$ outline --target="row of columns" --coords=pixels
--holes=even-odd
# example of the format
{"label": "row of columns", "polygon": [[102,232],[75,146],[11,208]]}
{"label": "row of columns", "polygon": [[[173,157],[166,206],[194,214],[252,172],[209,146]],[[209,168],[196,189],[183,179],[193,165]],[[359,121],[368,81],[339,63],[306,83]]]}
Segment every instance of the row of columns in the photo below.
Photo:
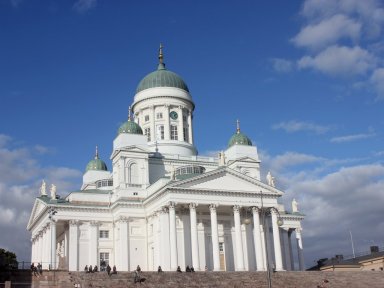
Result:
{"label": "row of columns", "polygon": [[[178,265],[176,223],[175,202],[170,202],[168,207],[164,207],[160,212],[160,222],[161,230],[156,226],[154,231],[160,231],[160,237],[159,241],[161,249],[157,261],[164,269],[176,270]],[[258,272],[267,270],[267,245],[264,233],[268,233],[268,231],[264,231],[263,227],[264,223],[260,223],[260,209],[256,207],[252,207],[254,228],[253,233],[257,267]],[[241,271],[245,270],[245,266],[243,244],[241,226],[241,206],[233,205],[236,251],[235,258],[237,271]],[[191,245],[192,265],[196,270],[200,270],[199,249],[196,208],[196,203],[189,204],[190,218]],[[218,233],[217,206],[216,204],[209,205],[211,225],[212,253],[213,253],[213,271],[220,271],[219,237]],[[275,268],[278,272],[284,270],[281,244],[280,239],[280,229],[278,225],[277,211],[271,211]],[[300,270],[303,270],[304,266],[301,235],[300,230],[296,230],[296,235],[298,243],[299,263]],[[169,252],[165,247],[169,246]]]}
{"label": "row of columns", "polygon": [[32,238],[32,255],[31,260],[36,264],[41,262],[43,269],[47,269],[51,267],[56,268],[57,267],[56,256],[56,222],[51,220],[50,222],[43,226],[41,230]]}

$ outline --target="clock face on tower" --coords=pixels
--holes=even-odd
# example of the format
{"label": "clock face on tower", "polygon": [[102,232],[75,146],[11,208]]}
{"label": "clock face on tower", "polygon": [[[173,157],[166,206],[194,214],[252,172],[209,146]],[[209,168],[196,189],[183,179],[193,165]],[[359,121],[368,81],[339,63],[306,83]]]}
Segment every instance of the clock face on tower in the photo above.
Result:
{"label": "clock face on tower", "polygon": [[177,112],[173,111],[171,111],[170,114],[170,118],[174,120],[175,120],[179,117],[178,116]]}

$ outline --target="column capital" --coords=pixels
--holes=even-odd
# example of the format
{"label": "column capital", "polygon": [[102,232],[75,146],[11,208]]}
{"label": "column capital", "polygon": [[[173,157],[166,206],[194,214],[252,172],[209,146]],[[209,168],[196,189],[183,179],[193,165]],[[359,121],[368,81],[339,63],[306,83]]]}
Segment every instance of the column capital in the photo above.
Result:
{"label": "column capital", "polygon": [[117,221],[117,222],[122,223],[128,223],[129,221],[129,217],[121,216],[120,216]]}
{"label": "column capital", "polygon": [[196,210],[196,207],[199,205],[196,203],[190,203],[189,205],[189,209],[192,210]]}
{"label": "column capital", "polygon": [[160,208],[161,209],[157,211],[161,214],[165,214],[169,213],[169,211],[168,207],[164,206]]}
{"label": "column capital", "polygon": [[234,205],[233,208],[234,213],[239,213],[239,212],[241,208],[241,206],[239,205]]}
{"label": "column capital", "polygon": [[260,209],[258,207],[254,206],[253,205],[252,210],[253,214],[258,213],[259,213]]}
{"label": "column capital", "polygon": [[78,226],[80,223],[80,221],[78,220],[69,220],[69,225],[72,226]]}
{"label": "column capital", "polygon": [[102,224],[98,221],[90,221],[90,226],[96,226],[96,227],[101,225]]}
{"label": "column capital", "polygon": [[217,204],[210,204],[209,206],[210,212],[216,212],[216,210],[218,206]]}
{"label": "column capital", "polygon": [[169,209],[175,209],[176,203],[177,202],[170,201],[168,204]]}

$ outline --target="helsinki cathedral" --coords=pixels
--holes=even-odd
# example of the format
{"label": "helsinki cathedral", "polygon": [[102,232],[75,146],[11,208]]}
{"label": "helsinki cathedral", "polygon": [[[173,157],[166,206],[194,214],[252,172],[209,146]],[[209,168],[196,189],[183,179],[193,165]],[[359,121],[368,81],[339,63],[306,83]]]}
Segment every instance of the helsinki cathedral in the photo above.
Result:
{"label": "helsinki cathedral", "polygon": [[62,198],[57,195],[55,184],[48,189],[43,181],[39,195],[35,200],[27,227],[31,234],[32,253],[31,262],[42,263],[44,269],[60,269],[72,271],[82,271],[86,265],[99,266],[103,263],[116,266],[118,271],[133,271],[139,264],[143,271],[156,271],[160,265],[163,271],[175,271],[179,265],[184,271],[187,265],[193,266],[195,271],[211,270],[216,271],[265,271],[268,267],[278,270],[304,270],[301,220],[305,217],[298,210],[297,202],[293,199],[292,206],[287,209],[281,203],[284,192],[275,187],[274,178],[269,171],[265,181],[260,176],[260,161],[256,147],[240,129],[239,123],[225,150],[216,157],[198,155],[194,140],[193,121],[195,105],[186,82],[177,74],[167,69],[163,60],[163,51],[160,45],[157,69],[144,77],[139,83],[129,110],[128,119],[119,128],[114,140],[109,165],[99,158],[97,147],[94,158],[86,165],[81,188]]}

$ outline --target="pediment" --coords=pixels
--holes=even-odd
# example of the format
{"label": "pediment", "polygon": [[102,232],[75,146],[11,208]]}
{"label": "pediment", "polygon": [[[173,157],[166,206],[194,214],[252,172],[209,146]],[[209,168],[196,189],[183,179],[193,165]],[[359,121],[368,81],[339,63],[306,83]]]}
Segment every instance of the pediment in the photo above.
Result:
{"label": "pediment", "polygon": [[113,151],[111,158],[113,158],[118,154],[123,152],[134,153],[150,153],[150,151],[149,150],[139,146],[133,145],[131,146],[129,146],[121,148],[118,150]]}
{"label": "pediment", "polygon": [[45,209],[47,206],[43,201],[37,198],[35,201],[30,218],[28,223],[27,227],[28,231],[31,227],[45,210]]}
{"label": "pediment", "polygon": [[232,164],[236,162],[245,162],[256,163],[260,163],[260,160],[252,157],[246,156],[243,157],[235,159],[229,161],[230,164]]}
{"label": "pediment", "polygon": [[276,189],[265,184],[258,180],[245,175],[238,172],[232,169],[228,168],[219,168],[219,169],[185,180],[175,183],[174,188],[185,188],[193,190],[234,191],[232,192],[257,192],[261,191],[270,193],[283,194],[282,192]]}

